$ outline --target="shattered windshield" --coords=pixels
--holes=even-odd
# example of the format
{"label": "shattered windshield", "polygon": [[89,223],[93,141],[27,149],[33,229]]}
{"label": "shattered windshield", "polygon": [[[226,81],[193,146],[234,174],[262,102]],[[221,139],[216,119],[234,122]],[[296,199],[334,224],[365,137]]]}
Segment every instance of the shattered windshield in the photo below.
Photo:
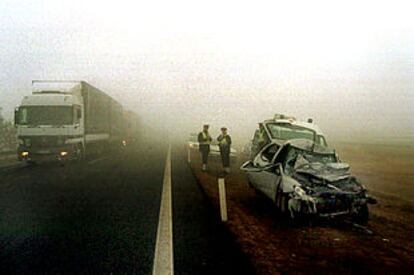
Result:
{"label": "shattered windshield", "polygon": [[297,148],[291,147],[288,152],[285,163],[285,167],[286,171],[290,172],[303,166],[310,163],[322,163],[320,164],[336,163],[337,161],[335,154],[324,154],[303,150]]}
{"label": "shattered windshield", "polygon": [[287,123],[269,123],[268,122],[267,127],[273,139],[289,140],[292,139],[305,139],[314,141],[315,139],[315,132],[312,130],[303,127],[297,126],[292,125]]}
{"label": "shattered windshield", "polygon": [[19,109],[19,117],[18,121],[20,125],[68,125],[73,124],[73,106],[24,106]]}

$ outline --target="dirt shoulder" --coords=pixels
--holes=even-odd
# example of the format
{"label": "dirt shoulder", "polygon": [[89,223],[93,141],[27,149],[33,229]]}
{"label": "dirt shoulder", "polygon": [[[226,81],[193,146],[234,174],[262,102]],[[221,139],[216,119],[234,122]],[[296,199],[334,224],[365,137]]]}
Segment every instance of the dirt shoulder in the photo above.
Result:
{"label": "dirt shoulder", "polygon": [[[320,223],[309,226],[294,226],[288,225],[277,215],[272,202],[248,187],[244,174],[238,169],[240,162],[233,166],[233,171],[226,179],[226,185],[229,220],[226,225],[235,238],[243,251],[250,259],[258,274],[293,273],[360,273],[364,272],[375,273],[394,273],[399,274],[408,273],[414,268],[414,242],[412,234],[414,230],[413,222],[414,218],[413,203],[408,200],[397,200],[395,196],[379,193],[375,194],[380,203],[371,207],[371,219],[368,226],[372,234],[348,224],[326,224]],[[191,165],[199,184],[219,211],[217,176],[221,169],[220,164],[213,159],[210,163],[209,173],[201,172],[198,154],[195,153]]]}

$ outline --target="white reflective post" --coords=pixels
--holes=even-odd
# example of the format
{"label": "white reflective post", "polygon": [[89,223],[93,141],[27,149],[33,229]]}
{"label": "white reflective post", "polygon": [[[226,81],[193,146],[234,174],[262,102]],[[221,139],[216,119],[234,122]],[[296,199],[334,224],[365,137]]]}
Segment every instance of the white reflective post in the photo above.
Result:
{"label": "white reflective post", "polygon": [[191,151],[190,147],[187,147],[187,153],[188,159],[188,163],[191,163]]}
{"label": "white reflective post", "polygon": [[220,178],[218,179],[219,197],[220,208],[221,220],[225,223],[228,219],[227,213],[226,196],[225,180],[224,178]]}

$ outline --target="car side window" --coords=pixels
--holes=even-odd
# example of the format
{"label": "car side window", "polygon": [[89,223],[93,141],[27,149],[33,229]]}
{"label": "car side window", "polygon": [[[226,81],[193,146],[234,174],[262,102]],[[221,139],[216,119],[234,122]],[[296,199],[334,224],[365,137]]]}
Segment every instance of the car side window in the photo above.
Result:
{"label": "car side window", "polygon": [[285,161],[284,168],[287,173],[290,173],[293,169],[295,166],[296,161],[298,156],[298,152],[294,149],[293,148],[289,150],[286,156]]}
{"label": "car side window", "polygon": [[318,143],[319,145],[327,147],[328,146],[325,138],[323,137],[325,136],[319,135],[318,136]]}
{"label": "car side window", "polygon": [[285,145],[285,147],[281,149],[281,150],[276,157],[275,161],[273,162],[275,163],[279,163],[283,165],[283,166],[285,165],[284,161],[287,153],[287,149],[288,149]]}
{"label": "car side window", "polygon": [[270,146],[262,152],[262,154],[266,159],[270,161],[270,159],[271,161],[278,150],[279,148],[280,147],[275,144],[274,144]]}

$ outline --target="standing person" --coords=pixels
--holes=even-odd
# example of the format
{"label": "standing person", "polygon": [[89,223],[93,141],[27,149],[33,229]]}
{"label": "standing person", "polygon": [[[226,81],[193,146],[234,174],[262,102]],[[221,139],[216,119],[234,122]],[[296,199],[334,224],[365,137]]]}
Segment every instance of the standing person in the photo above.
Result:
{"label": "standing person", "polygon": [[205,171],[207,170],[208,154],[209,156],[210,149],[210,145],[212,141],[212,139],[208,131],[209,127],[210,126],[206,124],[204,125],[203,126],[203,131],[198,134],[199,150],[202,156],[202,170]]}
{"label": "standing person", "polygon": [[221,130],[222,132],[217,139],[219,143],[220,152],[222,160],[224,170],[226,173],[230,173],[230,151],[232,140],[231,142],[231,137],[228,135],[226,127],[222,127]]}

